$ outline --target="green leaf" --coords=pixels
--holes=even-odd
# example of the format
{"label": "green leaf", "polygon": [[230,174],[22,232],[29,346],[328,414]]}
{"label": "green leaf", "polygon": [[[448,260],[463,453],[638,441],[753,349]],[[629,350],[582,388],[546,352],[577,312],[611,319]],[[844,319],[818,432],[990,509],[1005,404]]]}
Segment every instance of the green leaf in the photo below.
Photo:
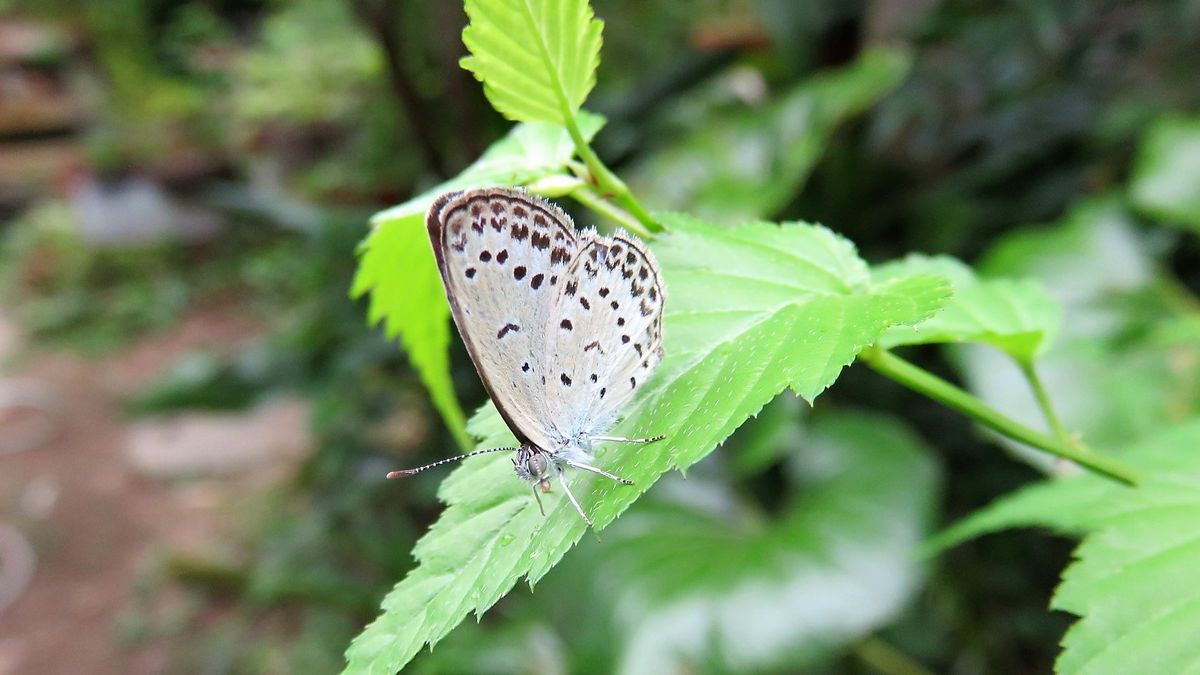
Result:
{"label": "green leaf", "polygon": [[1133,204],[1147,213],[1168,223],[1180,224],[1200,233],[1200,118],[1176,118],[1172,117],[1159,120],[1147,131],[1138,155],[1130,187],[1130,193]]}
{"label": "green leaf", "polygon": [[588,0],[466,0],[466,10],[471,24],[463,31],[463,41],[472,54],[462,59],[461,65],[483,83],[485,94],[495,109],[510,120],[528,122],[539,121],[566,125],[580,108],[595,83],[595,73],[599,63],[602,22],[594,18]]}
{"label": "green leaf", "polygon": [[1137,444],[1122,458],[1141,469],[1144,479],[1135,490],[1089,475],[1043,483],[1006,498],[965,520],[939,537],[935,544],[944,547],[987,532],[1014,526],[1041,525],[1060,530],[1089,532],[1055,595],[1052,607],[1082,616],[1067,634],[1055,671],[1063,673],[1189,672],[1200,659],[1200,646],[1194,638],[1200,634],[1200,587],[1195,581],[1200,562],[1200,480],[1200,418]]}
{"label": "green leaf", "polygon": [[[601,530],[671,468],[685,469],[706,455],[783,389],[790,387],[809,401],[835,380],[840,370],[891,326],[923,321],[946,300],[950,287],[938,277],[912,277],[876,285],[852,245],[823,227],[795,223],[784,225],[760,223],[725,229],[678,215],[661,216],[672,231],[653,242],[669,294],[664,327],[666,356],[656,375],[641,388],[618,432],[667,435],[666,441],[634,451],[600,448],[599,464],[636,482],[634,488],[580,473],[571,477],[575,493]],[[547,517],[541,517],[528,485],[514,477],[509,457],[494,455],[467,460],[443,483],[439,496],[449,507],[413,551],[420,564],[384,599],[383,614],[358,637],[347,653],[352,672],[391,673],[406,664],[423,644],[435,644],[470,612],[482,613],[524,577],[534,584],[585,534],[585,525],[561,493],[546,497]],[[476,429],[487,435],[479,447],[511,444],[513,440],[493,410],[476,419]]]}
{"label": "green leaf", "polygon": [[782,448],[794,455],[784,468],[798,495],[779,518],[769,518],[732,496],[721,481],[696,477],[671,480],[604,533],[594,584],[613,596],[625,641],[619,660],[622,674],[685,672],[774,672],[802,668],[890,622],[916,589],[922,571],[913,553],[929,522],[937,492],[937,471],[924,446],[904,425],[881,415],[839,413],[816,416],[808,429],[790,422],[795,440]]}
{"label": "green leaf", "polygon": [[[398,336],[431,396],[432,400],[461,447],[467,448],[472,444],[464,429],[464,416],[454,394],[449,371],[449,310],[424,227],[425,212],[439,195],[450,190],[497,185],[523,185],[556,173],[571,159],[575,148],[566,130],[557,124],[529,123],[518,125],[458,176],[402,204],[377,214],[372,220],[374,228],[360,246],[360,261],[351,293],[354,298],[370,292],[369,323],[384,322],[387,336]],[[603,124],[603,117],[581,111],[580,127],[589,140]]]}
{"label": "green leaf", "polygon": [[[940,551],[985,534],[1015,527],[1040,526],[1067,535],[1077,535],[1095,530],[1125,512],[1131,503],[1137,503],[1142,493],[1091,473],[1080,473],[1069,477],[1049,479],[1026,487],[1001,498],[961,520],[932,538],[926,546],[927,552]],[[1180,451],[1180,443],[1200,433],[1200,417],[1133,445],[1122,455],[1122,459],[1150,476],[1170,474],[1187,465],[1195,465],[1194,469],[1200,471],[1200,456],[1190,456]]]}
{"label": "green leaf", "polygon": [[720,222],[732,224],[773,215],[794,198],[840,123],[869,107],[898,86],[908,72],[911,60],[907,52],[891,49],[877,48],[866,51],[856,62],[841,69],[813,77],[764,107],[713,115],[713,119],[689,120],[688,128],[696,130],[656,153],[650,160],[634,168],[628,181],[634,192],[665,208],[675,208]]}
{"label": "green leaf", "polygon": [[[1078,561],[1066,570],[1051,607],[1082,616],[1062,640],[1064,650],[1056,662],[1057,673],[1195,672],[1200,659],[1200,586],[1195,583],[1200,560],[1200,473],[1193,461],[1188,471],[1158,476],[1139,490],[1142,501],[1107,521],[1102,528],[1087,538],[1075,553]],[[1186,454],[1200,445],[1200,433],[1183,435],[1175,449]]]}
{"label": "green leaf", "polygon": [[936,274],[951,280],[955,294],[942,310],[928,320],[916,326],[901,326],[891,329],[880,341],[886,349],[904,345],[957,342],[981,342],[997,347],[1019,361],[1029,363],[1046,350],[1057,332],[1060,321],[1058,304],[1037,281],[1000,279],[984,280],[977,278],[971,268],[954,258],[911,255],[902,260],[879,266],[873,271],[877,279],[888,280],[915,274]]}

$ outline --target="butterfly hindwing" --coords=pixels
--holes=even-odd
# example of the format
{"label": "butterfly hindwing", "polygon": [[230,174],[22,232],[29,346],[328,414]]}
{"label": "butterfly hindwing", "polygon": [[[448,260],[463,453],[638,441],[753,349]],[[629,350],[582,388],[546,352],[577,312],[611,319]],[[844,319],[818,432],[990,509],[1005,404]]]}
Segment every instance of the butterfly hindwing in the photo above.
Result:
{"label": "butterfly hindwing", "polygon": [[546,409],[545,388],[557,374],[548,372],[549,354],[545,343],[552,299],[558,287],[562,285],[578,245],[570,219],[558,208],[518,190],[496,188],[444,195],[432,207],[427,218],[427,227],[455,321],[481,378],[496,407],[518,439],[551,448],[550,415]]}
{"label": "butterfly hindwing", "polygon": [[551,348],[547,366],[546,403],[550,424],[560,436],[570,439],[578,434],[593,435],[605,432],[640,385],[651,375],[662,359],[662,312],[665,294],[656,261],[640,241],[620,231],[613,237],[602,237],[594,231],[581,232],[578,249],[562,282],[555,288],[548,321],[546,342]]}

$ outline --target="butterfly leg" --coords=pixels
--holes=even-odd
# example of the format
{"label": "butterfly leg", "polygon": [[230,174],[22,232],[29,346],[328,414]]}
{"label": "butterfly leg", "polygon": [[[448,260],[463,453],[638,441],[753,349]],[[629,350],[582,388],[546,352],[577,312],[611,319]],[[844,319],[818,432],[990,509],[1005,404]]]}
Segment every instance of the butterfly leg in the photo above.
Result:
{"label": "butterfly leg", "polygon": [[533,487],[533,492],[540,512],[543,517],[545,517],[545,511],[538,492],[538,486],[535,484]]}
{"label": "butterfly leg", "polygon": [[633,485],[634,482],[603,470],[597,467],[584,463],[572,460],[565,460],[566,464],[574,468],[598,474],[625,485]]}
{"label": "butterfly leg", "polygon": [[587,516],[579,503],[569,488],[563,473],[560,471],[558,474],[558,479],[570,501],[576,509],[589,528],[594,526],[591,519]]}
{"label": "butterfly leg", "polygon": [[652,437],[644,438],[630,438],[611,436],[592,436],[589,440],[598,441],[622,442],[631,443],[637,443],[646,444],[656,442],[665,439],[665,434]]}

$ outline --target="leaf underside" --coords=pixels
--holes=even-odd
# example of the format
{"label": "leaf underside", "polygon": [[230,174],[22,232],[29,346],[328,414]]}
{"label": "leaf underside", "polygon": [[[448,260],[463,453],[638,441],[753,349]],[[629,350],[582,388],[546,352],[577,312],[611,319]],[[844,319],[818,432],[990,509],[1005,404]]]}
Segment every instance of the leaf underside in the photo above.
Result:
{"label": "leaf underside", "polygon": [[778,672],[808,665],[885,624],[901,609],[918,586],[921,567],[913,552],[928,524],[937,495],[937,470],[926,448],[903,424],[884,415],[826,411],[802,425],[793,414],[786,424],[790,433],[775,438],[785,454],[784,473],[798,495],[776,517],[766,516],[730,494],[726,482],[711,477],[672,478],[605,532],[598,559],[591,566],[596,594],[607,596],[624,636],[619,673],[633,675],[696,670],[724,672]]}

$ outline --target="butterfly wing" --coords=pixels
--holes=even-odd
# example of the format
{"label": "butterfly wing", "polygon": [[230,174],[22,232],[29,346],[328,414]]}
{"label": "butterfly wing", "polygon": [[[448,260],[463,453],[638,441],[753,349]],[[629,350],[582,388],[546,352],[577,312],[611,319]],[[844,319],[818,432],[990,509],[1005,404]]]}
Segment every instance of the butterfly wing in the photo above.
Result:
{"label": "butterfly wing", "polygon": [[505,422],[521,442],[531,442],[543,448],[553,447],[544,400],[544,386],[550,379],[547,369],[546,329],[554,292],[562,283],[578,243],[570,218],[558,208],[519,190],[496,188],[445,194],[429,209],[427,227],[455,322],[486,389]]}
{"label": "butterfly wing", "polygon": [[620,231],[610,239],[591,231],[580,234],[579,246],[566,275],[555,290],[549,317],[547,343],[553,347],[547,364],[546,415],[557,436],[570,439],[581,432],[590,436],[606,431],[640,385],[651,375],[662,359],[662,317],[665,294],[656,260],[639,240]]}

